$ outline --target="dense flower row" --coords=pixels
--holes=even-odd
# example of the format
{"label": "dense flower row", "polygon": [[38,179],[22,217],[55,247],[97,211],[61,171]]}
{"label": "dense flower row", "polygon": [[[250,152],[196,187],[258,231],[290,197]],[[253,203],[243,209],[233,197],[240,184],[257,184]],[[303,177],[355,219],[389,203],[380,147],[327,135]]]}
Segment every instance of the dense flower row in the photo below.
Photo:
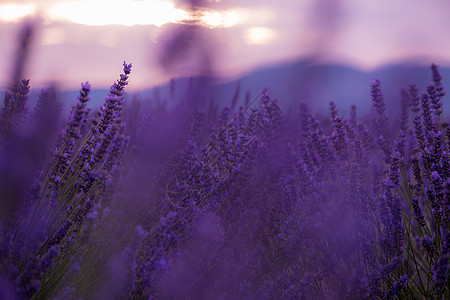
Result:
{"label": "dense flower row", "polygon": [[30,80],[18,82],[5,94],[0,120],[0,196],[1,200],[0,287],[3,297],[14,299],[110,299],[114,298],[147,299],[449,299],[449,271],[450,127],[443,117],[443,100],[445,93],[437,65],[432,64],[432,81],[421,94],[414,84],[402,92],[398,126],[389,124],[380,80],[375,80],[369,89],[374,110],[371,115],[359,117],[353,105],[349,117],[342,116],[334,103],[330,103],[329,117],[314,115],[305,102],[292,117],[286,117],[267,89],[238,108],[239,86],[229,106],[220,109],[212,102],[209,108],[201,104],[200,93],[192,92],[171,111],[158,105],[145,107],[138,101],[124,104],[124,92],[132,66],[124,62],[119,80],[113,84],[101,108],[93,116],[87,107],[91,86],[88,82],[82,83],[78,98],[65,125],[58,124],[60,108],[55,89],[42,89],[33,113],[27,107]]}

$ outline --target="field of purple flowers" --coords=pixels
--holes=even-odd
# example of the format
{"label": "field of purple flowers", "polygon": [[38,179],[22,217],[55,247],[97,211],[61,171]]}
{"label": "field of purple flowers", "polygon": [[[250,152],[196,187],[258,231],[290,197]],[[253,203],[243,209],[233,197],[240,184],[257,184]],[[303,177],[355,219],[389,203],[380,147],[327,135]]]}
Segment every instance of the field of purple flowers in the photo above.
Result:
{"label": "field of purple flowers", "polygon": [[450,127],[442,112],[445,92],[437,65],[432,64],[430,85],[422,92],[413,84],[400,92],[401,109],[396,120],[387,119],[381,81],[368,82],[368,100],[373,104],[371,115],[359,116],[355,105],[348,116],[341,115],[333,102],[327,114],[314,115],[306,103],[299,103],[295,112],[284,113],[267,89],[241,105],[235,96],[227,107],[201,103],[191,90],[171,110],[160,104],[149,105],[137,100],[124,101],[124,94],[133,66],[123,62],[123,70],[99,109],[91,112],[87,107],[91,86],[88,82],[83,83],[68,120],[59,122],[61,106],[54,88],[43,89],[34,108],[27,105],[31,82],[20,78],[23,56],[19,53],[11,86],[5,94],[0,119],[0,299],[450,299],[449,272]]}

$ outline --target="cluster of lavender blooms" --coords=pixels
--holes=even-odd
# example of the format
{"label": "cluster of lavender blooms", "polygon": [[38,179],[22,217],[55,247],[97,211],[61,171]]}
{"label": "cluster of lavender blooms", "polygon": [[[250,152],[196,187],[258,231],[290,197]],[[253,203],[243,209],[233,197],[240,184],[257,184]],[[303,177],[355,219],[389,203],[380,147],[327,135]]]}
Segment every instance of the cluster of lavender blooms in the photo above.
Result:
{"label": "cluster of lavender blooms", "polygon": [[267,89],[239,106],[239,86],[229,106],[205,105],[192,85],[184,98],[172,109],[139,101],[125,101],[125,91],[132,65],[124,62],[122,74],[112,86],[101,108],[94,114],[87,108],[91,86],[88,82],[83,83],[67,122],[58,122],[61,108],[55,88],[42,89],[33,112],[28,106],[29,80],[17,81],[5,95],[0,118],[0,290],[2,299],[393,299],[446,299],[450,298],[449,273],[450,125],[443,119],[443,101],[445,94],[438,67],[433,64],[431,82],[421,93],[414,84],[401,91],[399,122],[390,125],[380,80],[374,80],[369,89],[374,111],[369,116],[358,116],[354,105],[348,117],[341,115],[333,102],[327,115],[314,115],[306,103],[300,103],[295,113],[286,115]]}
{"label": "cluster of lavender blooms", "polygon": [[124,132],[125,124],[121,117],[124,91],[132,65],[124,63],[120,79],[112,85],[110,92],[99,112],[98,116],[89,121],[89,110],[86,106],[91,88],[88,82],[82,83],[77,102],[72,108],[70,117],[66,125],[57,132],[60,105],[53,89],[42,89],[33,113],[29,113],[27,107],[27,96],[30,90],[28,80],[23,80],[18,88],[6,93],[1,117],[2,129],[0,138],[2,163],[1,171],[3,206],[8,209],[2,215],[1,258],[2,288],[9,289],[18,299],[41,298],[46,299],[64,279],[64,275],[70,268],[81,246],[79,242],[89,234],[87,219],[94,206],[102,206],[103,197],[111,192],[111,186],[119,180],[128,139]]}

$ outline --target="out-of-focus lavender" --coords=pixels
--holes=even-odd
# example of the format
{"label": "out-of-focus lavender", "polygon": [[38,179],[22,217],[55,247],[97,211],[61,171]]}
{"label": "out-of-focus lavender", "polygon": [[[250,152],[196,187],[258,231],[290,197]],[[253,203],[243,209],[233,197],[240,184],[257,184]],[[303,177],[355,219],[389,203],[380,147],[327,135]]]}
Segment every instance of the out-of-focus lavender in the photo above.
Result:
{"label": "out-of-focus lavender", "polygon": [[18,88],[5,94],[0,122],[0,196],[1,200],[0,283],[3,297],[9,299],[314,299],[445,299],[449,297],[449,272],[450,126],[442,113],[446,93],[438,66],[431,65],[430,84],[422,91],[413,84],[400,91],[398,122],[387,114],[382,79],[366,83],[367,99],[373,110],[363,115],[353,105],[347,117],[337,103],[331,102],[328,110],[315,114],[307,103],[299,102],[294,111],[285,111],[267,88],[241,104],[239,85],[225,107],[205,98],[208,82],[194,84],[179,92],[174,81],[171,96],[183,95],[168,108],[162,98],[151,102],[126,98],[125,91],[132,76],[132,65],[124,62],[121,73],[106,94],[103,105],[92,113],[87,107],[93,86],[87,81],[82,83],[69,117],[61,126],[58,120],[61,107],[54,87],[41,90],[36,107],[27,107],[31,80],[21,80]]}
{"label": "out-of-focus lavender", "polygon": [[11,78],[10,87],[13,91],[19,89],[20,83],[23,78],[25,71],[26,65],[29,59],[29,56],[31,49],[35,32],[35,24],[31,21],[27,21],[22,28],[22,30],[18,36],[18,47],[16,50],[16,54],[14,58],[13,70],[11,72]]}

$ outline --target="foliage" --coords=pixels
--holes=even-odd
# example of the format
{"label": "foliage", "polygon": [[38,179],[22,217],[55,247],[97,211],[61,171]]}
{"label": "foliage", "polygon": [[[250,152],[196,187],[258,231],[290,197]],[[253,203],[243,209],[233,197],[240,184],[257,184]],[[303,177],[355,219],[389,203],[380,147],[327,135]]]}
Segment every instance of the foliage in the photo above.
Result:
{"label": "foliage", "polygon": [[196,97],[202,93],[192,91],[171,110],[159,105],[145,107],[142,101],[124,103],[124,92],[133,65],[124,62],[122,74],[112,86],[101,108],[93,115],[87,107],[91,84],[83,83],[68,120],[62,128],[58,128],[59,105],[56,92],[51,88],[42,90],[33,113],[28,108],[29,79],[16,83],[5,95],[0,121],[0,196],[1,200],[0,285],[4,296],[13,299],[109,299],[113,298],[152,299],[449,299],[449,212],[450,184],[449,171],[450,129],[442,114],[445,93],[437,65],[432,64],[432,83],[420,94],[415,84],[401,92],[401,110],[397,127],[389,123],[380,80],[375,80],[369,88],[374,110],[369,116],[358,117],[354,106],[349,117],[342,116],[332,102],[328,120],[313,114],[306,103],[300,103],[297,112],[288,118],[280,109],[275,98],[266,90],[244,105],[238,106],[239,87],[230,105],[219,110],[213,102],[208,109]]}

